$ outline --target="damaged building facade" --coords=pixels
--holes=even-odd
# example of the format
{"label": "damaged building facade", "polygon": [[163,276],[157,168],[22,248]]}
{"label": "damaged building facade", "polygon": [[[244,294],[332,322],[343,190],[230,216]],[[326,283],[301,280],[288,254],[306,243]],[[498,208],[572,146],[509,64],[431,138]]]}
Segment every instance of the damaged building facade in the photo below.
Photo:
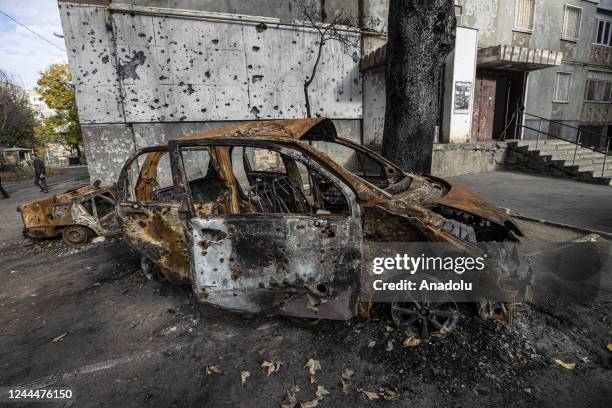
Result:
{"label": "damaged building facade", "polygon": [[[300,15],[300,5],[312,3],[319,9],[317,21],[328,22],[339,9],[363,27],[360,31],[346,30],[341,33],[354,41],[354,47],[344,47],[338,41],[327,41],[309,93],[312,115],[332,118],[340,136],[376,148],[381,144],[384,125],[384,53],[388,0],[319,0],[255,1],[74,0],[58,2],[76,93],[91,178],[113,184],[125,159],[135,150],[191,133],[251,120],[305,118],[304,82],[309,79],[317,54],[318,33]],[[553,0],[455,0],[458,21],[456,50],[449,56],[444,70],[439,127],[434,153],[432,174],[445,176],[490,170],[505,161],[505,143],[498,141],[516,106],[525,106],[526,112],[607,134],[610,92],[608,78],[612,31],[605,6],[597,1],[578,0],[567,4]]]}

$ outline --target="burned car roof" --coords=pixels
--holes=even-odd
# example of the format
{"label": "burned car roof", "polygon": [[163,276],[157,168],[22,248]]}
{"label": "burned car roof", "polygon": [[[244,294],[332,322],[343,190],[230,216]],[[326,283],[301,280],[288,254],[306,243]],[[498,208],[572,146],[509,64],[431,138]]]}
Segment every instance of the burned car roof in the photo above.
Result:
{"label": "burned car roof", "polygon": [[190,141],[224,139],[261,140],[284,142],[292,142],[304,139],[308,137],[309,140],[332,140],[338,137],[334,124],[330,119],[324,118],[306,118],[304,119],[282,120],[277,120],[249,122],[206,131],[189,134],[178,139],[182,141]]}

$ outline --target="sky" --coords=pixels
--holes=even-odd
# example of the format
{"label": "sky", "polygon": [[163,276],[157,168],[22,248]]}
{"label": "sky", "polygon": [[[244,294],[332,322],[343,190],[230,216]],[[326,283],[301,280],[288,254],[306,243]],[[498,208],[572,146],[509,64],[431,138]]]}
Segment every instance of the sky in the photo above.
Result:
{"label": "sky", "polygon": [[[33,89],[36,85],[36,81],[40,76],[40,72],[53,63],[67,63],[67,56],[65,52],[47,43],[0,13],[0,69],[4,70],[20,79],[25,89]],[[0,0],[0,9],[18,21],[65,50],[64,39],[55,37],[53,33],[63,34],[56,0]]]}

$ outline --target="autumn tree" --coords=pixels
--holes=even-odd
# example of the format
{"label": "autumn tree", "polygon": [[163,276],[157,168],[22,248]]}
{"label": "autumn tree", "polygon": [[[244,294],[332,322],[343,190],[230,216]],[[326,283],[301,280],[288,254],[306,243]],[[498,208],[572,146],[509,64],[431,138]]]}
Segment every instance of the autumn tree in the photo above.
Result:
{"label": "autumn tree", "polygon": [[390,0],[388,24],[388,39],[386,53],[386,106],[383,142],[383,155],[399,164],[403,169],[418,172],[427,172],[431,170],[434,135],[439,113],[439,83],[442,66],[447,56],[453,48],[455,40],[454,34],[456,23],[453,0]]}
{"label": "autumn tree", "polygon": [[43,140],[59,142],[69,147],[77,156],[81,156],[82,136],[79,120],[75,96],[75,92],[71,74],[67,64],[52,64],[49,68],[41,73],[41,77],[37,83],[37,90],[48,107],[54,110],[55,114],[42,120],[43,124],[37,130],[37,136]]}
{"label": "autumn tree", "polygon": [[32,148],[34,144],[34,136],[35,116],[30,104],[26,93],[15,77],[0,69],[0,146],[15,146]]}

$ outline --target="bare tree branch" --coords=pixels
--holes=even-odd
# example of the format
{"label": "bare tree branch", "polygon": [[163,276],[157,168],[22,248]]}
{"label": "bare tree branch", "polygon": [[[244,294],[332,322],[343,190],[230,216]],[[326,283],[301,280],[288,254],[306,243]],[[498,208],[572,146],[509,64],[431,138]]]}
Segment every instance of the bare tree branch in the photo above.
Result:
{"label": "bare tree branch", "polygon": [[315,78],[323,53],[323,49],[327,42],[332,41],[336,41],[341,44],[342,49],[345,54],[350,55],[354,58],[359,48],[360,40],[359,36],[339,28],[338,26],[358,28],[359,24],[346,14],[345,10],[340,10],[335,13],[331,21],[322,23],[315,17],[321,15],[318,5],[312,0],[298,0],[299,14],[301,19],[308,22],[318,33],[318,40],[314,43],[318,46],[317,55],[311,73],[304,81],[304,88],[305,104],[307,117],[312,117],[309,93],[309,88]]}

